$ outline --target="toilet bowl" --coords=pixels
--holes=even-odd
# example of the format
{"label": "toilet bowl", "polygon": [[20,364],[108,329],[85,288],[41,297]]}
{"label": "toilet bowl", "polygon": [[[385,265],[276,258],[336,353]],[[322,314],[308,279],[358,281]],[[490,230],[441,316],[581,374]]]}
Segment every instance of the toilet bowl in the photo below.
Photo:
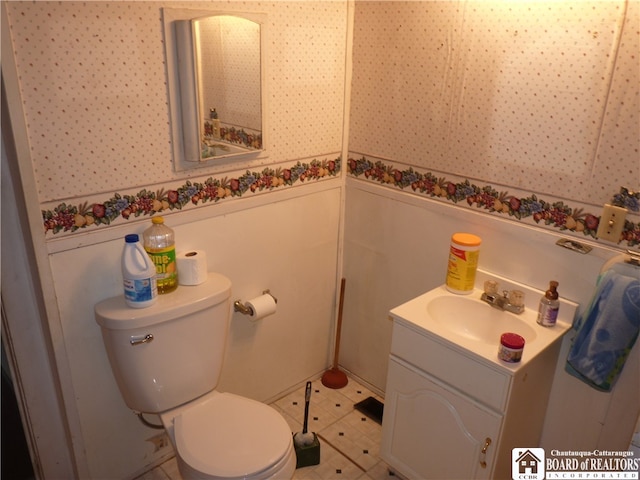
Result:
{"label": "toilet bowl", "polygon": [[291,439],[292,433],[286,421],[276,410],[266,404],[236,395],[214,391],[183,407],[161,414],[162,421],[176,450],[179,468],[185,478],[204,479],[272,479],[291,478],[295,470],[296,460],[295,451]]}
{"label": "toilet bowl", "polygon": [[216,388],[222,367],[231,309],[231,281],[222,275],[209,273],[207,281],[197,286],[181,286],[174,292],[160,296],[154,305],[141,309],[128,308],[122,295],[99,302],[95,308],[95,320],[100,326],[107,354],[118,386],[127,406],[138,413],[149,413],[159,415],[176,452],[179,471],[184,479],[290,479],[295,471],[296,458],[291,431],[285,419],[273,408],[263,403],[233,394],[218,392]]}

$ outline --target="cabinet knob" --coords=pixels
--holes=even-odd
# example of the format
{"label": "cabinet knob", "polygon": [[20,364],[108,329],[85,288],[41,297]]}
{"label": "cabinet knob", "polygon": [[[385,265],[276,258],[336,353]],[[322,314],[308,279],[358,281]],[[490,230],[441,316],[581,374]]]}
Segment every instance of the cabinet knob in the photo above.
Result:
{"label": "cabinet knob", "polygon": [[490,437],[485,438],[485,442],[481,452],[480,466],[483,468],[487,468],[486,457],[487,451],[489,446],[491,445],[492,441]]}

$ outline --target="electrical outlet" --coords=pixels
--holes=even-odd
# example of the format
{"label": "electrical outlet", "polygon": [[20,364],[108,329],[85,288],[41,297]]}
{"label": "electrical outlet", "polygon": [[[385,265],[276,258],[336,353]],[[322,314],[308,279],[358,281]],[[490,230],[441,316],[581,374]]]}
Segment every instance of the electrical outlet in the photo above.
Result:
{"label": "electrical outlet", "polygon": [[615,243],[619,243],[621,234],[624,226],[627,212],[625,208],[605,204],[604,206],[602,215],[599,222],[597,233],[598,238],[610,241]]}

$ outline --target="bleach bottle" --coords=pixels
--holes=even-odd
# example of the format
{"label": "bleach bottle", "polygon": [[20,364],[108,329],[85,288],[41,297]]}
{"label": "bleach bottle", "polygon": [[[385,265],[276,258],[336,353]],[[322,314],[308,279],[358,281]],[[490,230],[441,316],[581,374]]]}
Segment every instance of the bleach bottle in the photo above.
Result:
{"label": "bleach bottle", "polygon": [[130,307],[135,308],[142,308],[150,306],[156,302],[158,293],[157,289],[156,268],[139,241],[139,236],[136,234],[130,234],[125,236],[125,245],[122,256],[122,270],[124,285],[124,295],[126,304]]}

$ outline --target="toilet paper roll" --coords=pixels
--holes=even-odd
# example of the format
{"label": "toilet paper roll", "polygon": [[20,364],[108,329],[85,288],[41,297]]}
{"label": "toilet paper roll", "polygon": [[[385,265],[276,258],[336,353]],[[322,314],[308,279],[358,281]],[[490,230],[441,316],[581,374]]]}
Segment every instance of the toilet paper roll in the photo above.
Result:
{"label": "toilet paper roll", "polygon": [[192,250],[194,251],[181,252],[176,255],[177,268],[178,272],[178,284],[187,286],[198,285],[205,282],[208,276],[207,260],[205,252],[200,250]]}
{"label": "toilet paper roll", "polygon": [[250,300],[246,302],[246,305],[252,309],[251,320],[258,320],[263,318],[276,312],[276,302],[273,296],[269,294],[264,294],[260,296]]}

